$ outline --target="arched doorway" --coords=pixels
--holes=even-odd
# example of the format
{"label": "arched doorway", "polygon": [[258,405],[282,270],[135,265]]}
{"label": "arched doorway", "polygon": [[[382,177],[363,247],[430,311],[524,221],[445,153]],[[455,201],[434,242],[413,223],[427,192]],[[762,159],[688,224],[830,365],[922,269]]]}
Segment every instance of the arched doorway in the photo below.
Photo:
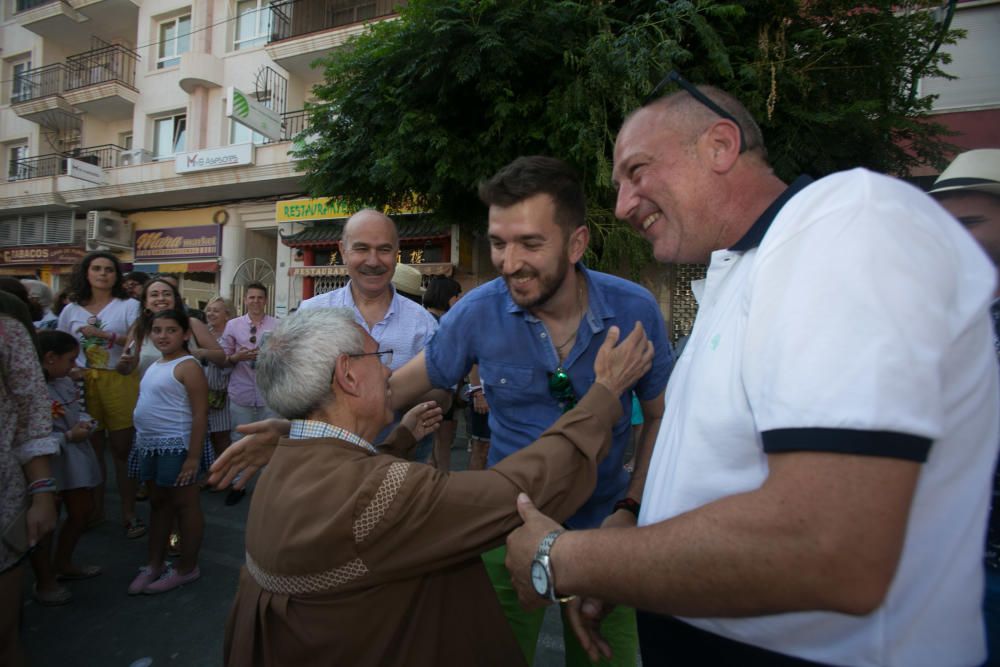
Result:
{"label": "arched doorway", "polygon": [[238,311],[241,315],[245,313],[244,298],[247,285],[254,283],[261,283],[267,288],[268,296],[267,313],[273,315],[275,298],[274,292],[275,280],[274,270],[270,263],[260,258],[250,258],[242,262],[237,268],[231,286],[232,299]]}

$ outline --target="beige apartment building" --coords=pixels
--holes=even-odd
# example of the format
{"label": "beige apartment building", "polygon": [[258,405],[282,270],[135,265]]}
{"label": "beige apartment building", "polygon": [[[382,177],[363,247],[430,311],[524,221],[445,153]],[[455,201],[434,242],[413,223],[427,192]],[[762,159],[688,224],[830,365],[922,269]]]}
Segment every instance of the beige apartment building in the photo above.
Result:
{"label": "beige apartment building", "polygon": [[4,172],[0,184],[0,274],[43,278],[57,290],[65,286],[70,267],[89,249],[108,248],[134,269],[178,275],[188,304],[195,307],[217,293],[240,298],[241,286],[256,279],[272,285],[272,308],[280,316],[296,306],[303,295],[303,253],[279,240],[307,229],[301,222],[277,222],[278,201],[304,196],[290,141],[306,127],[305,103],[323,74],[308,65],[364,29],[367,22],[393,18],[393,0],[293,0],[273,4],[263,0],[1,0],[0,15],[0,151]]}

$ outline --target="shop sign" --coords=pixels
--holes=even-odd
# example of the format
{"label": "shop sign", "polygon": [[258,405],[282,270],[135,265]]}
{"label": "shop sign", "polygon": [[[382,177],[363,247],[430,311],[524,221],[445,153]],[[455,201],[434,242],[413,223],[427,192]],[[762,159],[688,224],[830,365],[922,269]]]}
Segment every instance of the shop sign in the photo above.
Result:
{"label": "shop sign", "polygon": [[160,262],[164,260],[184,260],[211,257],[216,257],[220,254],[221,242],[221,228],[216,225],[135,230],[134,262]]}
{"label": "shop sign", "polygon": [[[300,222],[341,218],[346,218],[359,210],[362,206],[348,206],[338,198],[305,198],[280,201],[276,204],[275,216],[276,222]],[[425,211],[416,207],[407,206],[400,209],[395,209],[390,212],[388,208],[383,209],[388,214],[402,214],[421,213]]]}
{"label": "shop sign", "polygon": [[75,159],[69,158],[67,161],[67,175],[71,177],[99,185],[103,185],[107,183],[107,173],[104,169],[97,165]]}
{"label": "shop sign", "polygon": [[178,153],[175,157],[175,173],[185,173],[222,168],[254,164],[254,144],[247,143],[187,153]]}
{"label": "shop sign", "polygon": [[233,120],[268,138],[273,141],[281,141],[283,120],[280,113],[261,104],[235,87],[228,87],[226,98],[226,115]]}
{"label": "shop sign", "polygon": [[75,264],[85,256],[85,252],[82,248],[70,247],[26,246],[7,248],[2,250],[2,263],[19,265],[30,264],[70,265]]}

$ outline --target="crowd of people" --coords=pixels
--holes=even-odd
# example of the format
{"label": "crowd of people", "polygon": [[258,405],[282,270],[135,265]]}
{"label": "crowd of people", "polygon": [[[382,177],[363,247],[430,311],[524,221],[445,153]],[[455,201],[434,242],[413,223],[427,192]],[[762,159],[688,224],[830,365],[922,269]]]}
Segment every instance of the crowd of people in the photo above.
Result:
{"label": "crowd of people", "polygon": [[[0,651],[16,652],[18,561],[29,556],[35,572],[34,597],[46,605],[70,601],[64,582],[100,575],[100,566],[75,562],[72,552],[89,525],[104,519],[105,445],[114,463],[125,537],[149,539],[148,559],[126,592],[156,595],[196,581],[203,528],[199,490],[206,477],[235,505],[256,479],[246,531],[246,561],[223,638],[228,665],[532,665],[545,604],[561,605],[567,664],[660,665],[978,665],[1000,635],[1000,540],[990,515],[1000,431],[1000,291],[1000,149],[960,154],[927,194],[901,181],[862,169],[784,183],[772,172],[760,128],[738,99],[716,88],[689,85],[650,101],[626,118],[614,146],[615,214],[648,241],[658,262],[709,264],[706,278],[692,286],[700,305],[692,332],[676,361],[656,299],[637,283],[589,269],[582,261],[590,241],[582,182],[569,164],[548,156],[520,157],[480,184],[492,261],[499,277],[464,294],[457,281],[437,277],[425,289],[419,272],[396,262],[400,239],[391,218],[362,209],[344,224],[340,244],[348,285],[304,301],[296,313],[279,320],[267,314],[267,286],[247,285],[240,318],[222,296],[193,312],[170,277],[125,274],[113,253],[91,253],[76,268],[64,300],[38,281],[0,281],[0,408],[17,418],[0,421]],[[468,471],[449,471],[457,405],[468,402],[467,429],[475,447]],[[144,488],[152,505],[148,528],[135,513],[136,497]],[[60,502],[67,516],[52,540]]]}

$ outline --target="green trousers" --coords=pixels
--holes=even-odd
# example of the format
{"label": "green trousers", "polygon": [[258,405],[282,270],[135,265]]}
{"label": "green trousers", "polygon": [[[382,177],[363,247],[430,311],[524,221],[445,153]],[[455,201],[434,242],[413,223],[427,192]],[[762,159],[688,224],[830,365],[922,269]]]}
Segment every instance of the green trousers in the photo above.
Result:
{"label": "green trousers", "polygon": [[[521,608],[508,571],[504,564],[507,547],[503,546],[483,554],[482,559],[507,619],[529,666],[533,664],[537,641],[545,612],[544,608],[528,612]],[[635,667],[638,653],[638,637],[635,611],[631,608],[618,606],[602,621],[601,632],[612,648],[612,661],[602,660],[596,664],[608,667]],[[591,663],[572,630],[564,610],[562,610],[564,641],[567,667],[591,667],[596,663]]]}

